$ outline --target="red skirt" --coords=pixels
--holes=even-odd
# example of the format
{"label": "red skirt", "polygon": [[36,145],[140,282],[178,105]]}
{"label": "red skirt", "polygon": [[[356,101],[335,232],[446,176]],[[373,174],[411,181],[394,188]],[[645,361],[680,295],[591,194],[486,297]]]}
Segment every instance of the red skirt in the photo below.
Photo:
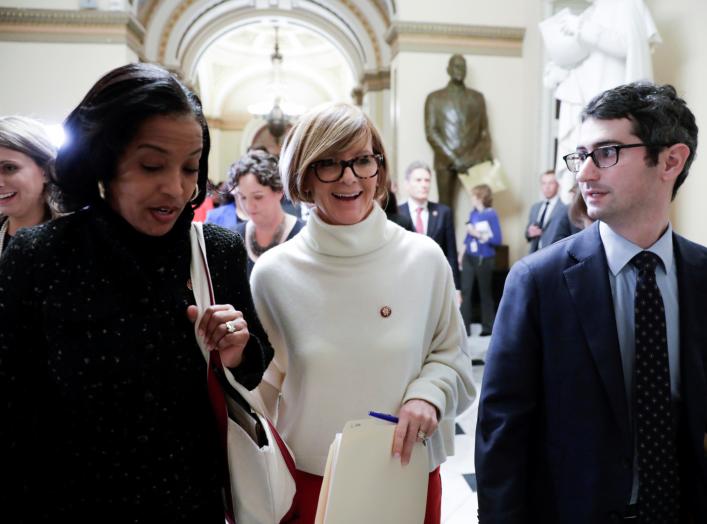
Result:
{"label": "red skirt", "polygon": [[[290,524],[313,524],[315,517],[323,477],[296,470],[296,494],[290,514],[292,518],[285,521]],[[429,476],[426,510],[424,524],[440,524],[441,518],[441,502],[442,490],[440,469],[438,466]]]}

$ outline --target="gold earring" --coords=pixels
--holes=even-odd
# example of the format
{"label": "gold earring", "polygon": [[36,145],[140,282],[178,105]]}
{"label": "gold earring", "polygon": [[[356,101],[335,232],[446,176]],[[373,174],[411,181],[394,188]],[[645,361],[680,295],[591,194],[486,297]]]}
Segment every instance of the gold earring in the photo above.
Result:
{"label": "gold earring", "polygon": [[190,200],[190,202],[194,202],[198,198],[199,194],[200,191],[198,186],[196,186],[194,193]]}

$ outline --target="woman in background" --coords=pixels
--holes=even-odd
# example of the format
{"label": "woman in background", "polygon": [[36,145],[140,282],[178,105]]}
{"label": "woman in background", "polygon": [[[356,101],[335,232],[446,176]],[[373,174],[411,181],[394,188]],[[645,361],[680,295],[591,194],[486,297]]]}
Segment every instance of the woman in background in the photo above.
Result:
{"label": "woman in background", "polygon": [[313,523],[329,446],[347,421],[360,418],[372,409],[398,415],[392,451],[397,460],[408,463],[415,442],[429,437],[430,470],[425,523],[439,524],[441,511],[441,483],[438,466],[453,452],[455,415],[469,405],[474,393],[470,361],[456,301],[451,269],[439,246],[429,237],[406,231],[388,220],[377,200],[385,195],[388,175],[382,141],[372,122],[360,109],[344,103],[319,107],[300,117],[285,139],[279,168],[289,197],[294,201],[314,204],[306,227],[295,238],[266,252],[255,266],[250,280],[256,306],[276,353],[259,389],[273,413],[277,412],[277,427],[295,454],[297,465],[295,508],[298,524]]}
{"label": "woman in background", "polygon": [[[592,224],[593,220],[588,216],[587,211],[586,204],[576,183],[569,192],[571,196],[571,200],[566,213],[557,220],[555,225],[551,243],[554,243],[578,232]],[[551,226],[556,221],[552,221]]]}
{"label": "woman in background", "polygon": [[[69,139],[57,156],[55,181],[61,189],[61,209],[72,214],[34,228],[21,230],[0,260],[0,317],[9,329],[0,329],[0,461],[5,488],[0,491],[0,507],[17,522],[153,522],[223,524],[225,455],[207,391],[207,365],[195,337],[196,308],[190,280],[191,245],[190,232],[193,211],[204,199],[208,172],[209,132],[199,99],[168,71],[150,64],[130,64],[111,71],[98,81],[64,122]],[[207,308],[197,327],[209,348],[245,387],[255,388],[273,353],[254,311],[246,275],[246,254],[240,237],[222,228],[206,225],[204,233],[216,305]]]}
{"label": "woman in background", "polygon": [[491,188],[484,183],[471,188],[471,196],[472,208],[467,225],[464,243],[465,248],[462,257],[462,301],[461,310],[467,335],[470,335],[470,326],[472,318],[472,295],[474,284],[478,282],[481,306],[482,326],[481,336],[489,336],[492,332],[495,315],[495,309],[492,291],[492,273],[495,266],[495,246],[502,245],[502,235],[499,220],[496,212],[492,207],[493,200]]}
{"label": "woman in background", "polygon": [[284,212],[281,205],[283,194],[283,185],[278,169],[277,158],[266,151],[252,149],[231,166],[229,170],[229,185],[249,217],[247,222],[237,224],[234,229],[244,239],[248,255],[248,276],[251,273],[253,266],[260,256],[271,248],[291,239],[304,227],[305,223],[293,216]]}
{"label": "woman in background", "polygon": [[54,191],[49,181],[53,174],[56,155],[56,148],[51,142],[42,124],[32,119],[19,116],[0,117],[0,255],[19,228],[37,225],[50,219],[53,215],[51,195]]}
{"label": "woman in background", "polygon": [[219,205],[209,210],[206,214],[205,223],[211,223],[229,229],[233,229],[239,224],[245,221],[239,214],[239,210],[236,205],[235,198],[229,191],[227,182],[221,182],[214,190],[213,199],[218,199]]}

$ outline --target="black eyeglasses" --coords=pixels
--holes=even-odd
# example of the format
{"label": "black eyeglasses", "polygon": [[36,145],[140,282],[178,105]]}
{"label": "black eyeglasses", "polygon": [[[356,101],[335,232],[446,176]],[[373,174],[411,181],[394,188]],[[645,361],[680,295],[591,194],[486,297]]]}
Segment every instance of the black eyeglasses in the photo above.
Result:
{"label": "black eyeglasses", "polygon": [[591,152],[577,152],[569,154],[563,157],[569,171],[574,174],[578,173],[587,158],[591,157],[595,165],[599,168],[606,168],[611,167],[617,164],[619,159],[619,151],[623,149],[639,147],[665,147],[670,144],[654,144],[636,143],[634,144],[622,144],[602,146],[595,149]]}
{"label": "black eyeglasses", "polygon": [[337,181],[343,177],[346,168],[350,167],[354,175],[360,179],[368,179],[377,176],[379,172],[379,168],[383,165],[384,157],[381,153],[372,155],[363,155],[347,160],[337,161],[333,159],[324,159],[313,162],[310,167],[314,172],[316,177],[323,183],[332,183]]}

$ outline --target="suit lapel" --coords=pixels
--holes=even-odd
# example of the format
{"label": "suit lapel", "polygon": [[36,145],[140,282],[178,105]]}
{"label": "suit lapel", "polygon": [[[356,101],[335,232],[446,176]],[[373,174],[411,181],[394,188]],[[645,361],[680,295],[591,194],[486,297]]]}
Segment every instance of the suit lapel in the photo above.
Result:
{"label": "suit lapel", "polygon": [[412,218],[409,206],[407,202],[399,206],[399,211],[402,215],[406,215],[408,217],[412,219]]}
{"label": "suit lapel", "polygon": [[707,301],[707,283],[705,279],[705,269],[707,261],[704,251],[696,248],[680,236],[674,235],[674,248],[678,281],[678,293],[680,316],[680,340],[682,392],[685,403],[692,447],[697,449],[698,457],[704,452],[704,435],[707,430],[707,386],[705,376],[705,349],[707,345],[707,328],[704,317],[704,305]]}
{"label": "suit lapel", "polygon": [[632,445],[628,417],[628,408],[611,290],[608,278],[608,267],[597,223],[567,243],[568,254],[578,262],[564,270],[564,276],[586,340],[607,394],[607,399],[617,423],[621,429],[626,448],[630,449]]}
{"label": "suit lapel", "polygon": [[427,236],[433,237],[437,231],[439,220],[439,213],[436,205],[432,202],[428,202],[428,215]]}

